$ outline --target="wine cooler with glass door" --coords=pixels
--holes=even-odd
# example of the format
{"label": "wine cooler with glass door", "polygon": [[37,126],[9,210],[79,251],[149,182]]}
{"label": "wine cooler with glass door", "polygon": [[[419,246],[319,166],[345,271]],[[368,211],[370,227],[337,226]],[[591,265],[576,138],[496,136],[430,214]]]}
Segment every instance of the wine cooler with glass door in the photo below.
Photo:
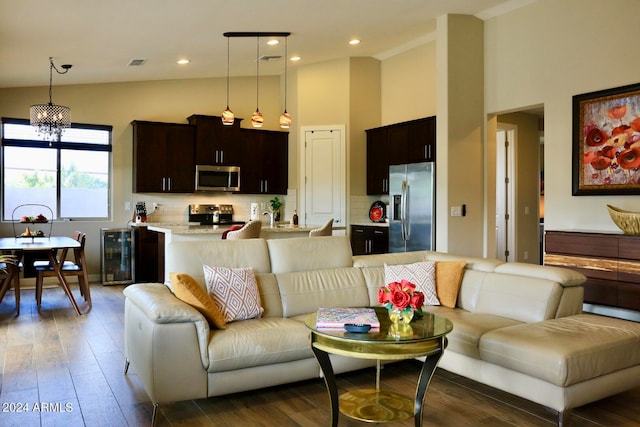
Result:
{"label": "wine cooler with glass door", "polygon": [[134,247],[133,230],[130,228],[101,228],[101,281],[103,285],[130,284],[134,282]]}

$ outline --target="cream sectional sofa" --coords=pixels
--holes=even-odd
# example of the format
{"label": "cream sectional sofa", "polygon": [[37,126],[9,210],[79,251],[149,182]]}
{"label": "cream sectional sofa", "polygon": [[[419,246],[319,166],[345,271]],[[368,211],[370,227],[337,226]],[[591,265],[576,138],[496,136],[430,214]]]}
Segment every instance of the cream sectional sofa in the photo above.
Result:
{"label": "cream sectional sofa", "polygon": [[[523,397],[558,411],[560,426],[570,409],[640,385],[640,324],[593,315],[581,314],[583,276],[571,270],[467,257],[429,251],[353,257],[347,236],[310,238],[189,241],[175,241],[167,245],[165,271],[187,273],[204,285],[203,265],[233,267],[252,267],[255,271],[264,313],[261,318],[231,322],[225,330],[211,329],[202,314],[173,295],[169,284],[152,283],[131,285],[125,289],[125,373],[130,365],[139,376],[154,406],[152,423],[159,404],[222,395],[319,377],[321,373],[310,349],[308,331],[302,321],[319,307],[377,305],[377,289],[384,284],[384,264],[407,264],[428,259],[439,261],[463,259],[467,261],[456,308],[430,307],[426,309],[452,319],[455,328],[448,336],[449,344],[439,364],[441,368]],[[373,365],[371,361],[336,356],[331,357],[336,374]]]}

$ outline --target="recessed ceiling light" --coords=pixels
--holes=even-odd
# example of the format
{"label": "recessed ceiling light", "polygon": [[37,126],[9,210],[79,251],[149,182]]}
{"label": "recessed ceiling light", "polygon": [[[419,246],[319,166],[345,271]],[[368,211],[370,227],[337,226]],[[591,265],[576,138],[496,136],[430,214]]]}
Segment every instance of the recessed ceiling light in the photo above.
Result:
{"label": "recessed ceiling light", "polygon": [[296,61],[300,61],[301,59],[301,57],[297,56],[292,56],[290,59],[290,60],[295,62]]}
{"label": "recessed ceiling light", "polygon": [[272,39],[268,41],[267,44],[271,46],[279,44],[279,40],[275,39]]}
{"label": "recessed ceiling light", "polygon": [[361,41],[358,39],[353,39],[349,41],[349,44],[352,45],[356,45],[360,44]]}
{"label": "recessed ceiling light", "polygon": [[189,60],[185,58],[181,59],[180,58],[177,62],[178,64],[183,65],[190,63],[190,60]]}

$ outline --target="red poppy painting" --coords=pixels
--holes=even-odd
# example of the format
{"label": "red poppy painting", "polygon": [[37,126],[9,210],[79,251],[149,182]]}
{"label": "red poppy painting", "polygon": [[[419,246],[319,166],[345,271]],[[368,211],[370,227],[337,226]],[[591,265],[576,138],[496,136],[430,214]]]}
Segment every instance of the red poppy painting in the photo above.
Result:
{"label": "red poppy painting", "polygon": [[640,84],[626,86],[573,96],[573,195],[640,194]]}

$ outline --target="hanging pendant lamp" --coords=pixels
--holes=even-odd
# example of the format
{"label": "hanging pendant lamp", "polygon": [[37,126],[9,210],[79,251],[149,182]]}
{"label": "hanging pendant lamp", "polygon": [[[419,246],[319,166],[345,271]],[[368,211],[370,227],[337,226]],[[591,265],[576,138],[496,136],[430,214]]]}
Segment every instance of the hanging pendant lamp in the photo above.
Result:
{"label": "hanging pendant lamp", "polygon": [[49,102],[46,104],[38,104],[30,106],[30,124],[36,128],[37,134],[43,136],[45,140],[52,141],[60,141],[61,136],[65,128],[69,128],[71,124],[70,117],[70,108],[65,106],[54,104],[52,102],[52,74],[54,69],[59,74],[65,74],[73,65],[65,64],[61,66],[64,71],[59,71],[53,62],[52,57],[50,57]]}
{"label": "hanging pendant lamp", "polygon": [[229,94],[230,78],[229,73],[230,51],[229,45],[230,41],[228,36],[227,38],[227,88],[226,86],[227,92],[227,104],[226,108],[223,112],[221,117],[223,125],[229,126],[234,124],[235,120],[235,116],[233,112],[229,107]]}
{"label": "hanging pendant lamp", "polygon": [[288,51],[287,39],[285,36],[285,53],[284,60],[285,64],[284,77],[284,110],[279,119],[279,124],[282,129],[289,129],[291,125],[292,121],[291,117],[287,111],[286,104],[287,106],[287,73]]}
{"label": "hanging pendant lamp", "polygon": [[256,111],[252,115],[251,119],[253,128],[258,128],[262,127],[264,122],[264,118],[262,114],[259,110],[259,65],[260,61],[259,50],[259,44],[260,38],[259,35],[256,39],[257,52],[256,55]]}

